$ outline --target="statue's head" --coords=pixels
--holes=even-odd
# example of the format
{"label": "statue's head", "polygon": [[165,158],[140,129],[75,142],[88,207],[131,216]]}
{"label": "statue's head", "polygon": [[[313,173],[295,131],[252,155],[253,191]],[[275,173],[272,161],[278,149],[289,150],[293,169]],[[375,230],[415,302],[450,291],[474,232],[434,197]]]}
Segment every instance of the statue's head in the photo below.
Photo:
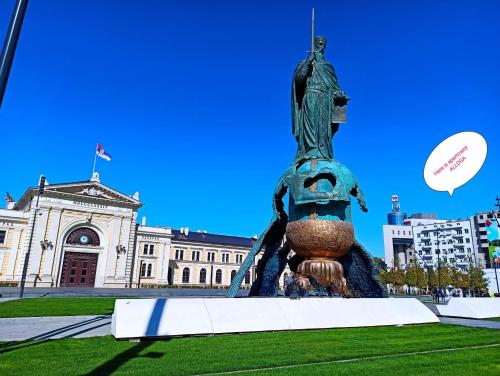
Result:
{"label": "statue's head", "polygon": [[326,47],[327,43],[327,38],[324,36],[317,36],[314,38],[315,50],[317,52],[323,53]]}

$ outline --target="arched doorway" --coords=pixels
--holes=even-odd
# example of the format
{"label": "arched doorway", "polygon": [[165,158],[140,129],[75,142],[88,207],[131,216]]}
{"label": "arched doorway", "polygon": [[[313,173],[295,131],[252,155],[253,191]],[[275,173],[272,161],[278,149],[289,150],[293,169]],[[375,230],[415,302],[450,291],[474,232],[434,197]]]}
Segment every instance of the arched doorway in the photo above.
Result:
{"label": "arched doorway", "polygon": [[71,247],[73,251],[64,251],[63,266],[60,281],[60,287],[94,287],[98,257],[98,253],[84,252],[75,251],[83,247],[86,251],[91,248],[100,246],[100,238],[96,231],[87,227],[81,227],[72,231],[67,237],[65,245]]}

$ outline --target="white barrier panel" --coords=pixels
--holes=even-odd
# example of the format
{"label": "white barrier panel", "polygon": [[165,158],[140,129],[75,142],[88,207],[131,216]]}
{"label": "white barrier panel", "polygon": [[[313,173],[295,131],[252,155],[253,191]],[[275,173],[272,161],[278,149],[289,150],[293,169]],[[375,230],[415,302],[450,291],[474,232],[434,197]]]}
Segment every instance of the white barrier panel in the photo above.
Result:
{"label": "white barrier panel", "polygon": [[120,299],[116,300],[112,321],[112,335],[118,338],[165,337],[173,336],[286,330],[394,325],[439,322],[438,318],[426,307],[414,298],[358,299],[324,298],[307,298],[295,300],[284,298],[175,298],[173,299]]}
{"label": "white barrier panel", "polygon": [[440,315],[447,316],[480,319],[495,317],[500,317],[500,298],[490,298],[487,297],[483,298],[450,298],[448,304],[444,305],[436,305]]}

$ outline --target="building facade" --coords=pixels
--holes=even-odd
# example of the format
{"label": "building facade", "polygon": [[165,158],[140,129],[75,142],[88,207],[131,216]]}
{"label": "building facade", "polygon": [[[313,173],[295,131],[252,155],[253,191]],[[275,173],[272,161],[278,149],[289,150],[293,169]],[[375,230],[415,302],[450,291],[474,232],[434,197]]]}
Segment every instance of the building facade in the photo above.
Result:
{"label": "building facade", "polygon": [[418,213],[401,219],[401,224],[394,224],[393,218],[396,214],[393,203],[393,212],[388,215],[388,224],[383,225],[384,249],[384,259],[388,268],[397,267],[405,269],[409,264],[416,263],[425,268],[431,267],[435,269],[440,261],[454,267],[467,270],[469,263],[484,268],[489,267],[488,244],[486,225],[489,219],[494,218],[492,213],[480,213],[465,219],[448,220],[440,219],[433,213]]}
{"label": "building facade", "polygon": [[[101,183],[96,173],[90,181],[46,185],[43,194],[39,194],[38,188],[29,188],[16,203],[8,194],[6,209],[0,209],[0,284],[16,286],[20,282],[28,249],[30,250],[27,266],[26,287],[133,287],[144,286],[227,287],[252,247],[255,239],[190,231],[186,228],[177,230],[164,226],[148,226],[144,219],[141,225],[137,223],[138,211],[142,204],[139,200],[139,194],[126,195]],[[244,280],[243,288],[250,286],[255,277],[255,264]],[[280,282],[281,286],[285,276],[281,276]]]}

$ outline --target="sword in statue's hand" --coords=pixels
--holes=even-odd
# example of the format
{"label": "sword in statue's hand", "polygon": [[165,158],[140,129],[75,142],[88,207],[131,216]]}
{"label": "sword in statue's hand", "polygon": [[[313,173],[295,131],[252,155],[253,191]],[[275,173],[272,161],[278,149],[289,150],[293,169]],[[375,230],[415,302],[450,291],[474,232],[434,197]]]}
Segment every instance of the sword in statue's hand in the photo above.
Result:
{"label": "sword in statue's hand", "polygon": [[315,42],[314,37],[315,39],[314,32],[314,19],[315,15],[314,8],[312,8],[312,13],[311,32],[311,47],[309,52],[309,56],[308,60],[312,62],[312,61],[315,57]]}

